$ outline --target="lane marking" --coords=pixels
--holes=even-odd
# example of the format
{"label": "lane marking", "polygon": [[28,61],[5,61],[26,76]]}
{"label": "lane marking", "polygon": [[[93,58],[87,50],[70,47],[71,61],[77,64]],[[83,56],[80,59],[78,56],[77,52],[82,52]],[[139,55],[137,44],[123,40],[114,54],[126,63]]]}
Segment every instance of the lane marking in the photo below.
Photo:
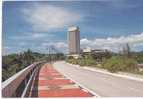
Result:
{"label": "lane marking", "polygon": [[132,80],[143,82],[143,79],[129,76],[127,75],[123,75],[119,74],[111,73],[107,71],[97,70],[96,68],[84,67],[80,67],[79,65],[75,65],[71,64],[64,62],[69,65],[77,68],[86,70],[93,71],[101,73],[106,74],[117,77],[120,77]]}
{"label": "lane marking", "polygon": [[80,67],[86,70],[94,71],[97,72],[110,75],[112,76],[124,78],[131,80],[143,82],[143,79],[139,78],[132,77],[127,75],[116,74],[112,73],[99,70],[94,69],[89,67]]}
{"label": "lane marking", "polygon": [[[74,80],[66,74],[62,72],[60,73],[62,74],[67,78],[74,82],[76,84],[83,89],[88,91],[89,92],[95,96],[92,97],[102,97],[100,95],[91,90],[87,88],[86,87],[75,80]],[[54,64],[53,65],[54,67]]]}

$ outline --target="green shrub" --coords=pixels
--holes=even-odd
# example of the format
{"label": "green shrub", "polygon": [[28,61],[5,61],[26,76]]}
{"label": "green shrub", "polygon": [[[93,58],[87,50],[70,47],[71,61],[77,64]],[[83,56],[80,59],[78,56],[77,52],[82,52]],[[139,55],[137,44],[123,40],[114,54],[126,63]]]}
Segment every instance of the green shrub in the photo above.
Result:
{"label": "green shrub", "polygon": [[94,56],[88,55],[87,55],[83,57],[84,64],[87,66],[92,66],[96,65],[96,60],[92,57]]}
{"label": "green shrub", "polygon": [[96,65],[96,61],[93,59],[86,59],[85,63],[86,61],[85,65],[89,66],[93,66]]}
{"label": "green shrub", "polygon": [[74,64],[79,64],[81,66],[95,66],[96,64],[96,60],[90,55],[85,55],[84,57],[76,59],[72,58],[68,58],[67,61],[68,62]]}
{"label": "green shrub", "polygon": [[102,67],[110,71],[111,72],[126,71],[133,71],[138,69],[136,66],[137,63],[134,59],[123,56],[115,56],[111,57],[111,58],[104,61],[102,65],[104,66]]}
{"label": "green shrub", "polygon": [[139,63],[143,63],[143,54],[139,54],[141,55],[138,55],[136,59]]}
{"label": "green shrub", "polygon": [[78,62],[80,66],[85,66],[85,60],[86,59],[82,58],[78,60]]}

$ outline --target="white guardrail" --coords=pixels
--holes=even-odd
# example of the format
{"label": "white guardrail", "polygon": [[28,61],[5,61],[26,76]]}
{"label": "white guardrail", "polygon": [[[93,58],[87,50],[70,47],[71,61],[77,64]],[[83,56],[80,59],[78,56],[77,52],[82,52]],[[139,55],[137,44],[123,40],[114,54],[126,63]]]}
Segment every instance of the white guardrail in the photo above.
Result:
{"label": "white guardrail", "polygon": [[29,73],[31,73],[30,75],[31,77],[32,73],[34,70],[36,66],[40,66],[38,65],[43,62],[36,62],[28,66],[14,75],[8,79],[6,81],[2,82],[2,97],[13,97],[14,96],[16,91],[19,86],[26,78]]}

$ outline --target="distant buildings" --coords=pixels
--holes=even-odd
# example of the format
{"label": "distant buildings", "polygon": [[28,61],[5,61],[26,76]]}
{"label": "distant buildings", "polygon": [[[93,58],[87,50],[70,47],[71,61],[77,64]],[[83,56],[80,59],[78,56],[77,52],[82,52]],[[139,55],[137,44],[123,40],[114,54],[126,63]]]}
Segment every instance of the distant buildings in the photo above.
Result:
{"label": "distant buildings", "polygon": [[[104,56],[108,51],[106,50],[98,49],[94,49],[94,50],[90,48],[88,48],[80,50],[80,34],[79,27],[73,26],[74,27],[69,27],[68,30],[68,44],[69,52],[68,56],[71,56],[75,58],[78,58],[82,55],[87,54],[91,54],[95,55],[99,57],[100,56]],[[104,55],[102,55],[103,53]]]}
{"label": "distant buildings", "polygon": [[82,57],[87,56],[85,55],[90,55],[97,61],[95,62],[99,62],[99,63],[103,61],[104,58],[110,58],[111,56],[111,52],[106,49],[91,49],[90,47],[86,47],[88,48],[82,49],[81,53]]}
{"label": "distant buildings", "polygon": [[89,47],[85,47],[87,48],[84,48],[80,51],[83,53],[91,53],[92,51],[93,50]]}
{"label": "distant buildings", "polygon": [[106,49],[92,49],[89,47],[82,49],[81,53],[84,54],[92,54],[105,53],[110,52]]}
{"label": "distant buildings", "polygon": [[76,26],[73,27],[69,27],[68,30],[68,39],[69,53],[71,55],[75,55],[73,56],[78,55],[80,54],[80,34],[79,27],[74,27]]}

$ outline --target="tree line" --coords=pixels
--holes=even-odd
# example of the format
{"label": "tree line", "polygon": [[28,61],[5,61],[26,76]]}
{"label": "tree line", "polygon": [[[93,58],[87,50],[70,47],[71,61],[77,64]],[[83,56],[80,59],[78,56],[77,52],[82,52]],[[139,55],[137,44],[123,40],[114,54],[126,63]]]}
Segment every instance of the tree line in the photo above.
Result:
{"label": "tree line", "polygon": [[64,55],[63,53],[49,54],[43,54],[36,52],[32,52],[29,48],[28,50],[17,54],[11,54],[3,56],[2,57],[2,81],[4,81],[10,77],[24,68],[28,66],[34,62],[45,60],[48,62],[49,61],[56,60],[60,60],[64,59]]}

